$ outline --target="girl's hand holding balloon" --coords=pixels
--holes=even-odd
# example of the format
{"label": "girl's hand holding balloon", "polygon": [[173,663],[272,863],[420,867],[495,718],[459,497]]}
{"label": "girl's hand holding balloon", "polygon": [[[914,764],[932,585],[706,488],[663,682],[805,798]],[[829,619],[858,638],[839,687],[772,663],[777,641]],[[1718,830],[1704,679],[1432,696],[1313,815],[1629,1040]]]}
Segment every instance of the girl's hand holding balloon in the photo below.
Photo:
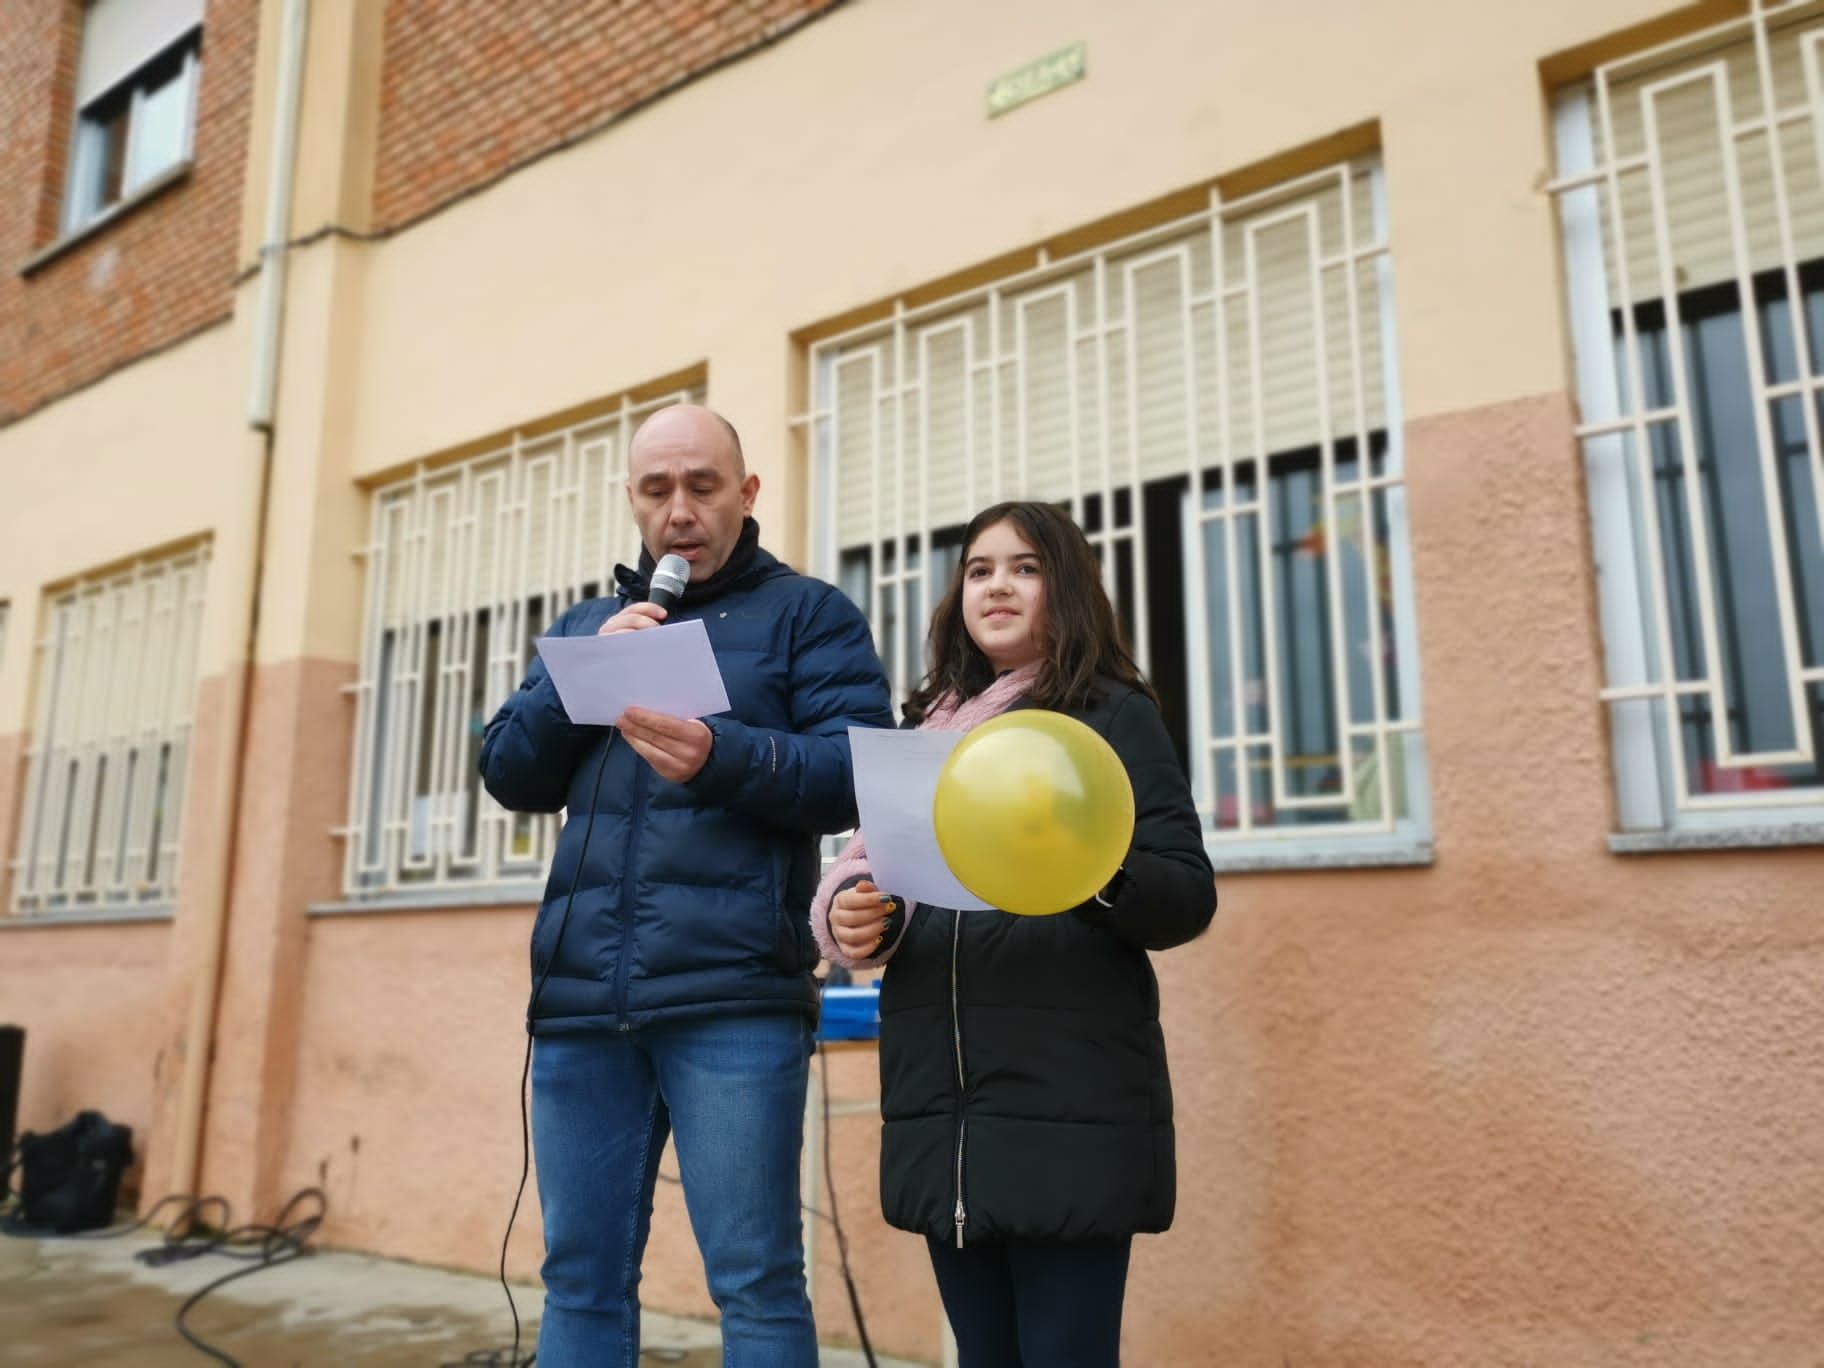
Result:
{"label": "girl's hand holding balloon", "polygon": [[829,914],[829,926],[832,937],[844,954],[853,959],[868,959],[882,947],[888,920],[894,910],[894,901],[869,880],[864,879],[857,884],[836,894],[831,903]]}

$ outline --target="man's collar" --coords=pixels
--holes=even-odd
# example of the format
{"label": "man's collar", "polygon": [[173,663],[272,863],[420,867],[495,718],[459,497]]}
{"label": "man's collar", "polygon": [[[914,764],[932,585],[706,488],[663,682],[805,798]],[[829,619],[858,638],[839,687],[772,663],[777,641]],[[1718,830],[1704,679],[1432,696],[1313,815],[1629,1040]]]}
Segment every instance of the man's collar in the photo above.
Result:
{"label": "man's collar", "polygon": [[[758,522],[751,517],[747,517],[736,545],[725,563],[706,580],[690,582],[680,599],[680,606],[692,606],[712,599],[727,591],[748,574],[760,556]],[[650,551],[642,546],[637,570],[618,564],[614,571],[615,581],[631,601],[644,601],[649,597],[651,576],[657,565]]]}

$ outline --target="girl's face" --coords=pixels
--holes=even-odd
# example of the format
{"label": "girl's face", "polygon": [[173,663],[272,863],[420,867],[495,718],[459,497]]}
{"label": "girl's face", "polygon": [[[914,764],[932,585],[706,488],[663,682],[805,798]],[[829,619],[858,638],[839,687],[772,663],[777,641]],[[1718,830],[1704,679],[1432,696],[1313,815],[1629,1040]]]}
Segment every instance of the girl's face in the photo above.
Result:
{"label": "girl's face", "polygon": [[998,673],[1030,664],[1042,657],[1045,622],[1044,585],[1038,556],[1009,519],[984,529],[965,551],[962,606],[967,632]]}

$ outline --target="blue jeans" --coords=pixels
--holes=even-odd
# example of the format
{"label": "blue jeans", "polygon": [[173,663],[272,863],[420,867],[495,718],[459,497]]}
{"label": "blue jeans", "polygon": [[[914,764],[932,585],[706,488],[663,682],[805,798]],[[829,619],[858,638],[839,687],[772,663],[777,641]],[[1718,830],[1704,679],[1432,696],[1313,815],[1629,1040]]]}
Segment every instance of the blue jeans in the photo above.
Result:
{"label": "blue jeans", "polygon": [[622,1032],[539,1037],[534,1047],[532,1111],[538,1184],[547,1252],[542,1271],[546,1294],[536,1357],[541,1368],[636,1368],[639,1357],[639,1284],[658,1167],[668,1134],[673,1132],[687,1209],[721,1321],[725,1368],[816,1368],[817,1348],[804,1271],[799,1169],[812,1028],[801,1015],[779,1014],[699,1018]]}

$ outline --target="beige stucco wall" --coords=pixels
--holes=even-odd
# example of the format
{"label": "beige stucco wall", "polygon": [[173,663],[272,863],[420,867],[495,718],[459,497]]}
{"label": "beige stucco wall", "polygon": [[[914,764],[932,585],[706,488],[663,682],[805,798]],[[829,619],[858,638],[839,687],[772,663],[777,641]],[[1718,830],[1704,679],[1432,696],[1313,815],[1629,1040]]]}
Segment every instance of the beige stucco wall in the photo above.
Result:
{"label": "beige stucco wall", "polygon": [[[334,274],[336,346],[297,349],[288,328],[286,392],[316,396],[289,414],[337,428],[321,455],[361,480],[707,361],[712,402],[737,419],[766,487],[760,509],[772,543],[796,561],[805,555],[802,473],[787,421],[800,404],[796,331],[1182,190],[1249,170],[1346,130],[1377,123],[1385,149],[1405,411],[1416,417],[1564,387],[1568,381],[1552,219],[1539,186],[1550,166],[1539,61],[1662,14],[1650,0],[1492,8],[1415,0],[1394,24],[1372,7],[1333,4],[1294,14],[1267,3],[1106,5],[862,0],[596,137],[543,160],[399,235],[359,246],[331,237],[294,256],[294,271]],[[337,0],[314,29],[293,232],[354,227],[373,127],[350,107],[373,72],[334,57],[367,35]],[[1089,79],[991,122],[983,113],[988,80],[1078,38],[1089,44]],[[359,596],[322,594],[293,651],[289,628],[261,640],[261,659],[355,657]],[[349,578],[346,549],[364,540],[363,509],[344,498],[307,558],[275,557],[275,576]],[[257,102],[248,183],[264,184],[266,99]]]}
{"label": "beige stucco wall", "polygon": [[[759,512],[774,546],[802,560],[806,523],[788,417],[799,404],[797,331],[1188,187],[1230,177],[1343,130],[1376,123],[1386,169],[1437,862],[1427,869],[1226,876],[1215,930],[1159,962],[1179,1107],[1181,1198],[1175,1230],[1136,1247],[1127,1358],[1148,1365],[1547,1363],[1811,1366],[1824,1335],[1824,1081],[1814,1036],[1824,852],[1805,850],[1620,858],[1606,850],[1612,818],[1590,556],[1551,209],[1538,187],[1550,164],[1540,61],[1657,16],[1652,0],[1401,6],[856,0],[798,35],[396,236],[369,245],[329,236],[293,253],[266,589],[247,748],[260,767],[240,812],[243,849],[204,1159],[209,1184],[270,1205],[310,1181],[330,1191],[329,1241],[437,1263],[490,1267],[519,1166],[516,1104],[529,908],[306,917],[305,903],[332,894],[350,712],[340,693],[357,653],[366,501],[356,482],[701,362],[766,484]],[[245,575],[251,461],[241,414],[250,328],[237,321],[0,431],[0,594],[15,604],[0,700],[0,775],[24,727],[30,613],[41,584],[181,536],[217,529],[204,676],[231,659],[244,625],[223,554]],[[16,1002],[64,1060],[109,1037],[62,1007],[86,966],[106,971],[119,1023],[159,1009],[170,1042],[189,986],[183,918],[172,932],[0,932],[0,1016]],[[870,1122],[838,1121],[836,1162],[865,1297],[883,1349],[935,1356],[935,1308],[920,1244],[878,1223]],[[360,198],[363,69],[344,60],[361,31],[346,0],[326,0],[314,38],[296,232],[310,232]],[[700,1269],[674,1189],[661,1188],[646,1287],[654,1305],[705,1311]],[[986,81],[1076,39],[1088,41],[1089,79],[991,123],[982,112]],[[168,1064],[152,1096],[99,1043],[79,1079],[158,1119],[172,1108]],[[825,1239],[818,1313],[839,1334],[847,1315]],[[538,1259],[536,1203],[522,1212],[511,1267],[529,1275]],[[269,47],[248,183],[262,186]],[[869,1092],[864,1062],[837,1066],[844,1096]],[[32,1121],[64,1098],[31,1084]]]}
{"label": "beige stucco wall", "polygon": [[[400,235],[357,247],[327,239],[296,258],[335,257],[342,321],[359,320],[339,350],[300,360],[288,338],[286,389],[319,394],[347,436],[320,451],[363,479],[707,360],[712,401],[737,419],[766,487],[759,510],[772,542],[795,560],[805,551],[802,477],[787,422],[797,406],[795,331],[1162,197],[1252,167],[1339,132],[1379,121],[1386,156],[1406,408],[1413,417],[1564,387],[1566,374],[1551,220],[1536,185],[1548,166],[1538,60],[1656,13],[1649,3],[1609,3],[1600,15],[1571,0],[1510,9],[1415,2],[1394,25],[1370,7],[1336,5],[1291,17],[1274,5],[911,4],[866,0],[564,152],[548,158]],[[364,126],[348,114],[351,72],[314,54],[333,44],[315,35],[295,232],[348,217],[349,183],[359,180]],[[983,112],[989,79],[1077,38],[1089,43],[1089,79],[990,123]],[[350,660],[358,642],[358,595],[336,592],[313,606],[295,653]],[[345,549],[363,540],[361,510],[348,503],[305,560],[275,558],[274,576],[349,578]],[[323,122],[349,133],[346,158],[309,131]],[[262,640],[263,660],[292,655],[290,636]],[[254,137],[250,183],[261,184],[264,138]],[[347,38],[350,23],[337,4],[324,26]],[[349,370],[344,381],[322,374],[334,357]]]}
{"label": "beige stucco wall", "polygon": [[[0,917],[0,1021],[25,1028],[19,1127],[47,1131],[82,1109],[97,1109],[134,1128],[134,1165],[127,1181],[144,1206],[189,1185],[173,1182],[171,1152],[188,1042],[185,1022],[199,973],[204,924],[199,914],[199,870],[220,857],[223,832],[207,821],[224,744],[224,675],[200,680],[190,738],[191,764],[183,800],[181,862],[175,905],[124,919],[86,922],[80,916]],[[0,780],[16,799],[23,774],[24,737],[0,738]],[[0,801],[0,829],[10,861],[17,821]],[[245,1214],[249,1204],[242,1198],[234,1209]]]}
{"label": "beige stucco wall", "polygon": [[209,536],[213,544],[198,675],[214,674],[245,637],[245,614],[222,587],[244,581],[252,538],[249,518],[258,457],[239,415],[245,339],[237,325],[225,324],[143,359],[0,430],[0,597],[12,602],[4,656],[0,658],[0,732],[27,729],[34,652],[44,588],[181,541]]}
{"label": "beige stucco wall", "polygon": [[[1222,910],[1208,938],[1159,960],[1179,1111],[1181,1201],[1175,1230],[1137,1248],[1128,1347],[1135,1363],[1807,1365],[1823,1342],[1824,1066],[1813,1044],[1824,850],[1620,858],[1607,854],[1609,760],[1595,693],[1598,661],[1568,402],[1551,396],[1425,419],[1409,427],[1415,571],[1425,648],[1427,722],[1438,856],[1432,869],[1260,875],[1222,879]],[[1528,481],[1489,478],[1488,469],[1526,470]]]}
{"label": "beige stucco wall", "polygon": [[[522,1159],[518,1091],[523,1058],[527,909],[398,911],[312,919],[298,977],[305,1003],[297,1021],[296,1083],[286,1096],[290,1142],[275,1193],[282,1196],[312,1183],[325,1188],[333,1216],[325,1235],[335,1243],[421,1261],[475,1268],[496,1262]],[[871,1112],[834,1119],[832,1152],[843,1219],[876,1343],[937,1357],[940,1312],[922,1243],[888,1230],[878,1218],[876,1175],[878,1119]],[[678,1186],[658,1184],[643,1294],[649,1304],[684,1314],[714,1316]],[[816,1307],[820,1324],[831,1338],[853,1333],[833,1236],[826,1225],[817,1231]],[[516,1278],[535,1278],[543,1254],[535,1179],[529,1183],[509,1250],[508,1271]],[[865,1101],[879,1092],[873,1052],[832,1055],[832,1097]],[[805,1203],[828,1210],[821,1169]],[[676,1176],[675,1155],[666,1154],[660,1173]],[[226,1166],[245,1162],[231,1147]]]}
{"label": "beige stucco wall", "polygon": [[19,1130],[45,1132],[68,1121],[78,1110],[94,1108],[133,1128],[136,1163],[127,1180],[131,1187],[143,1187],[147,1141],[156,1123],[155,1093],[162,1079],[175,1076],[180,1063],[166,1047],[162,1030],[166,976],[170,969],[171,923],[163,921],[129,925],[0,927],[0,1024],[23,1026],[27,1034],[17,1121]]}
{"label": "beige stucco wall", "polygon": [[[1544,1362],[1794,1363],[1824,1327],[1803,1282],[1817,1277],[1824,1080],[1800,1064],[1802,981],[1822,969],[1803,932],[1824,868],[1814,851],[1626,860],[1608,854],[1609,778],[1580,465],[1573,440],[1554,220],[1539,185],[1550,169],[1541,60],[1655,16],[1650,5],[1404,6],[1397,23],[1371,7],[889,4],[855,3],[791,41],[368,251],[350,464],[369,475],[702,360],[769,487],[760,510],[776,544],[801,555],[803,526],[786,423],[795,403],[792,332],[1186,187],[1228,176],[1344,129],[1377,122],[1386,170],[1439,861],[1430,870],[1229,877],[1216,931],[1162,965],[1179,1096],[1183,1192],[1177,1228],[1137,1250],[1126,1345],[1132,1361],[1153,1364]],[[981,110],[987,79],[1076,38],[1088,41],[1089,79],[991,124]],[[925,1280],[917,1244],[860,1221],[865,1299],[880,1307]],[[666,1222],[663,1193],[647,1288],[659,1305],[702,1306],[696,1255]],[[874,1202],[871,1159],[838,1138],[850,1212]],[[935,1340],[913,1314],[894,1326],[891,1345],[934,1354]]]}
{"label": "beige stucco wall", "polygon": [[[1419,0],[1398,11],[1339,3],[1292,9],[1259,1],[1208,5],[860,0],[791,39],[373,249],[364,305],[367,355],[354,440],[356,470],[376,471],[708,357],[715,396],[753,432],[761,461],[780,461],[790,332],[1179,190],[1239,171],[1348,128],[1379,120],[1386,146],[1408,414],[1421,417],[1566,384],[1550,217],[1535,185],[1549,165],[1537,64],[1544,56],[1657,13],[1651,3],[1474,6]],[[988,80],[1079,38],[1088,42],[1088,79],[990,123],[983,112]]]}
{"label": "beige stucco wall", "polygon": [[[318,390],[348,424],[346,441],[323,449],[362,479],[708,360],[711,398],[747,431],[770,540],[795,559],[804,554],[803,472],[787,427],[797,403],[797,330],[1363,125],[1378,122],[1386,152],[1406,413],[1422,417],[1567,384],[1552,222],[1537,187],[1549,165],[1538,60],[1657,15],[1653,4],[1450,5],[1440,0],[1404,5],[1399,23],[1362,4],[1293,13],[1271,4],[905,4],[853,3],[783,43],[390,239],[354,249],[325,242],[315,252],[359,255],[359,280],[339,283],[360,326],[337,357],[360,352],[345,389],[288,353],[286,389]],[[349,207],[370,130],[347,107],[360,75],[326,60],[311,89],[294,233],[359,218]],[[1089,79],[990,123],[984,112],[987,81],[1074,39],[1089,43]],[[337,594],[306,625],[303,656],[353,658],[359,598]],[[313,53],[359,36],[336,4]],[[323,121],[348,134],[340,160],[308,132]],[[346,507],[347,543],[361,541],[358,510]],[[263,139],[254,138],[254,185],[263,166]],[[286,657],[276,640],[263,643],[263,658]]]}
{"label": "beige stucco wall", "polygon": [[220,678],[245,641],[259,447],[240,420],[246,338],[237,323],[212,328],[0,429],[0,597],[11,598],[11,617],[0,667],[0,895],[4,897],[18,833],[25,750],[32,718],[37,639],[46,587],[124,563],[136,556],[207,536],[212,548],[196,669],[199,680],[191,734],[191,766],[185,792],[179,900],[167,919],[137,924],[0,926],[0,1017],[27,1030],[20,1126],[43,1130],[59,1124],[80,1107],[96,1107],[131,1125],[146,1186],[162,1194],[170,1105],[181,1075],[183,1006],[193,977],[195,926],[184,913],[195,873],[217,847],[206,821],[213,760],[220,752]]}

